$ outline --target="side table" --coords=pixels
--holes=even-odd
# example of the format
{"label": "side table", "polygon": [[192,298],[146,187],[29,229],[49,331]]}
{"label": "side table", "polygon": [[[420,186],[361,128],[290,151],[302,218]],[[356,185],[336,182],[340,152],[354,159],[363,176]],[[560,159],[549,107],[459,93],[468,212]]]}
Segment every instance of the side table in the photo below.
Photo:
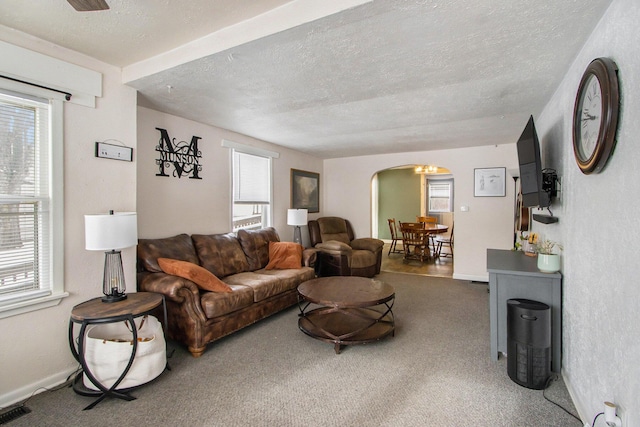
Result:
{"label": "side table", "polygon": [[[134,319],[150,313],[162,304],[164,315],[164,328],[167,324],[167,313],[164,295],[150,292],[128,293],[126,299],[116,302],[106,303],[99,297],[87,301],[75,306],[72,310],[69,323],[69,344],[74,358],[81,364],[82,370],[75,378],[73,388],[76,393],[87,396],[99,396],[97,400],[87,406],[85,410],[91,409],[107,396],[118,398],[129,401],[136,399],[129,394],[129,390],[115,390],[124,378],[131,367],[135,358],[138,346],[137,329]],[[88,367],[85,358],[87,327],[93,324],[115,323],[122,321],[126,322],[131,325],[132,337],[132,352],[128,363],[125,369],[110,388],[100,383]],[[97,387],[99,391],[90,390],[82,385],[82,376],[83,372],[91,382]],[[80,329],[76,346],[74,335],[74,324],[81,324]]]}
{"label": "side table", "polygon": [[490,345],[492,362],[498,360],[499,353],[507,354],[507,300],[512,299],[527,299],[544,303],[550,306],[551,310],[552,344],[552,371],[557,373],[561,372],[562,364],[562,275],[558,273],[543,273],[538,270],[536,258],[527,256],[519,251],[487,249],[487,269],[489,273]]}

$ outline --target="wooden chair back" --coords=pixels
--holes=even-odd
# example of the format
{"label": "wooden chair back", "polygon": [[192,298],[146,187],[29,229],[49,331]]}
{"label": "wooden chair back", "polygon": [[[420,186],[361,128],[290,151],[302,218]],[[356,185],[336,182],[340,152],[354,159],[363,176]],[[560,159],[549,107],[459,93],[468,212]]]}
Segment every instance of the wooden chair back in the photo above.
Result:
{"label": "wooden chair back", "polygon": [[392,219],[388,219],[388,222],[392,240],[394,240],[398,239],[398,234],[396,222],[395,218],[390,218]]}
{"label": "wooden chair back", "polygon": [[417,222],[436,224],[437,224],[437,219],[436,217],[422,216],[417,216]]}
{"label": "wooden chair back", "polygon": [[424,223],[410,223],[400,222],[400,228],[402,235],[402,239],[404,250],[404,260],[415,259],[422,261],[429,258],[429,233],[425,231]]}
{"label": "wooden chair back", "polygon": [[405,228],[410,229],[408,228],[415,229],[425,229],[425,223],[423,222],[400,222],[400,229]]}
{"label": "wooden chair back", "polygon": [[[449,236],[439,236],[436,240],[436,250],[435,252],[437,257],[449,257],[453,258],[454,236],[454,226],[453,223],[449,231]],[[443,247],[449,247],[449,253],[443,253],[442,250]]]}
{"label": "wooden chair back", "polygon": [[402,241],[402,237],[398,230],[398,226],[394,217],[390,219],[388,219],[389,227],[392,241],[389,249],[388,256],[392,253],[402,253],[404,252],[403,248],[402,250],[397,249],[397,242]]}

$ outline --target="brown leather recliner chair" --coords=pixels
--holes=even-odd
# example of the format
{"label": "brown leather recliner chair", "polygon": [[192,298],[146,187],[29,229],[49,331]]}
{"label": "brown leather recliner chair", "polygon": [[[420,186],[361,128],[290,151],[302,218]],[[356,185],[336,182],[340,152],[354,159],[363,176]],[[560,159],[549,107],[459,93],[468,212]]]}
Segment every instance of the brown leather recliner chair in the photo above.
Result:
{"label": "brown leather recliner chair", "polygon": [[316,220],[308,221],[311,246],[318,249],[317,269],[320,276],[355,276],[372,277],[380,272],[384,241],[372,238],[363,238],[355,239],[352,227],[348,220],[337,217],[324,217]]}

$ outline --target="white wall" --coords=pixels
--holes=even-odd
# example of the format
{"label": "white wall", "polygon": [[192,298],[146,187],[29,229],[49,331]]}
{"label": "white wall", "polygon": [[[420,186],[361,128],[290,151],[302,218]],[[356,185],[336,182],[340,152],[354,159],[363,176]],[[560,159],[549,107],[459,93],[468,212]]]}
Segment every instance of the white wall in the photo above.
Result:
{"label": "white wall", "polygon": [[[145,108],[138,107],[138,197],[139,237],[145,238],[169,237],[180,233],[199,234],[224,233],[231,231],[231,150],[220,145],[223,139],[279,153],[279,158],[273,158],[273,224],[283,241],[292,241],[294,228],[286,224],[287,210],[290,206],[290,168],[319,172],[322,170],[322,160],[317,158],[236,133]],[[159,171],[154,159],[159,157],[155,149],[160,137],[157,127],[167,130],[172,139],[190,141],[193,135],[201,137],[198,147],[202,153],[200,179],[155,176]]]}
{"label": "white wall", "polygon": [[[289,205],[289,174],[292,167],[321,173],[321,212],[316,216],[339,215],[353,220],[357,236],[371,235],[370,180],[377,171],[404,164],[435,164],[452,169],[456,182],[456,277],[486,277],[485,248],[511,248],[513,187],[508,176],[506,198],[473,198],[473,167],[517,166],[515,145],[328,160],[322,161],[246,137],[136,107],[135,91],[120,84],[120,70],[15,31],[0,30],[0,39],[44,53],[104,73],[104,91],[95,109],[65,104],[65,285],[70,294],[59,306],[0,320],[0,406],[29,396],[35,389],[62,381],[77,365],[68,349],[67,330],[69,314],[73,305],[100,294],[103,254],[84,251],[82,214],[136,208],[136,162],[139,169],[138,212],[153,225],[149,227],[139,218],[143,238],[193,231],[188,219],[199,218],[200,197],[206,197],[205,216],[209,211],[211,232],[228,230],[228,192],[225,196],[218,188],[228,187],[228,154],[220,152],[219,139],[224,138],[281,152],[282,157],[274,163],[275,201],[274,220],[283,240],[291,240],[293,232],[286,224],[286,210]],[[636,209],[640,187],[640,149],[636,141],[640,132],[640,124],[633,115],[640,112],[640,58],[637,41],[640,6],[635,0],[615,0],[536,123],[543,145],[543,157],[558,169],[563,179],[562,201],[553,210],[560,218],[558,225],[534,225],[535,230],[563,242],[563,374],[583,419],[590,420],[602,410],[604,399],[618,403],[624,426],[640,426],[640,328],[634,316],[640,293],[635,267],[637,243],[640,237]],[[623,95],[617,147],[607,168],[599,175],[583,176],[574,163],[571,142],[571,118],[576,89],[582,74],[591,59],[606,55],[618,62]],[[156,186],[154,166],[144,163],[156,157],[149,154],[159,139],[155,127],[164,125],[175,136],[189,137],[201,129],[203,141],[212,140],[212,154],[203,160],[203,181],[192,194],[187,182],[174,182],[166,185],[180,185],[180,190]],[[136,149],[133,163],[93,158],[94,142],[115,138]],[[123,251],[129,289],[133,291],[134,250]],[[154,200],[153,195],[162,196],[173,193],[185,206]],[[147,203],[160,209],[159,217],[147,209]],[[184,190],[191,194],[186,201],[178,196]],[[136,116],[141,123],[136,142]],[[470,206],[469,212],[459,212],[462,205]]]}
{"label": "white wall", "polygon": [[[615,0],[568,71],[564,80],[536,123],[545,154],[561,172],[564,192],[561,204],[557,210],[560,221],[557,225],[547,226],[536,224],[535,229],[563,243],[563,374],[582,418],[591,421],[603,408],[603,401],[609,400],[618,404],[624,426],[640,426],[640,323],[635,316],[640,296],[637,269],[637,248],[640,237],[638,214],[640,187],[640,146],[638,140],[640,125],[636,115],[640,113],[640,50],[638,46],[638,23],[640,19],[640,3],[634,0]],[[589,62],[598,57],[610,57],[618,64],[622,97],[616,148],[606,167],[600,174],[583,175],[575,163],[572,146],[572,112],[578,84]]]}
{"label": "white wall", "polygon": [[[42,386],[49,387],[64,380],[78,365],[71,355],[67,336],[69,316],[73,306],[101,294],[101,288],[104,254],[100,252],[89,252],[84,249],[84,214],[107,212],[110,208],[119,211],[134,211],[136,207],[135,193],[136,163],[94,158],[95,142],[110,139],[116,139],[135,149],[136,145],[136,94],[134,90],[121,84],[119,69],[15,31],[8,31],[2,26],[0,33],[1,40],[103,73],[103,96],[97,99],[96,108],[64,103],[64,190],[65,194],[64,247],[65,290],[71,294],[57,306],[0,320],[0,407],[24,398]],[[128,290],[135,290],[135,248],[122,251]]]}
{"label": "white wall", "polygon": [[[343,158],[326,160],[324,164],[324,176],[322,180],[324,184],[323,211],[324,215],[333,215],[345,217],[353,223],[356,237],[368,237],[372,235],[371,212],[371,180],[376,172],[392,167],[413,164],[432,164],[449,169],[454,177],[455,193],[454,197],[456,254],[454,269],[454,278],[489,281],[486,269],[486,248],[510,249],[513,245],[513,229],[514,181],[507,171],[518,168],[515,140],[509,144],[462,149],[433,151]],[[488,168],[491,167],[507,167],[506,197],[474,197],[474,168]],[[468,206],[469,210],[465,212],[460,211],[461,206]],[[527,120],[522,123],[523,129]]]}

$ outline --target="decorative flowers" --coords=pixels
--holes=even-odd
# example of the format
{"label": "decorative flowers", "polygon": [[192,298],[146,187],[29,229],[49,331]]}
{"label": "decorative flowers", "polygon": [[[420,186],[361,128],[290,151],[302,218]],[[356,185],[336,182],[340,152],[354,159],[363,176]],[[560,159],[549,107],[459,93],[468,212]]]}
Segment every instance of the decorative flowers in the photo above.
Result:
{"label": "decorative flowers", "polygon": [[563,249],[562,245],[561,245],[556,242],[549,240],[546,239],[538,244],[537,245],[537,252],[541,254],[546,254],[548,255],[553,254],[553,249],[557,246],[559,250],[563,250]]}

